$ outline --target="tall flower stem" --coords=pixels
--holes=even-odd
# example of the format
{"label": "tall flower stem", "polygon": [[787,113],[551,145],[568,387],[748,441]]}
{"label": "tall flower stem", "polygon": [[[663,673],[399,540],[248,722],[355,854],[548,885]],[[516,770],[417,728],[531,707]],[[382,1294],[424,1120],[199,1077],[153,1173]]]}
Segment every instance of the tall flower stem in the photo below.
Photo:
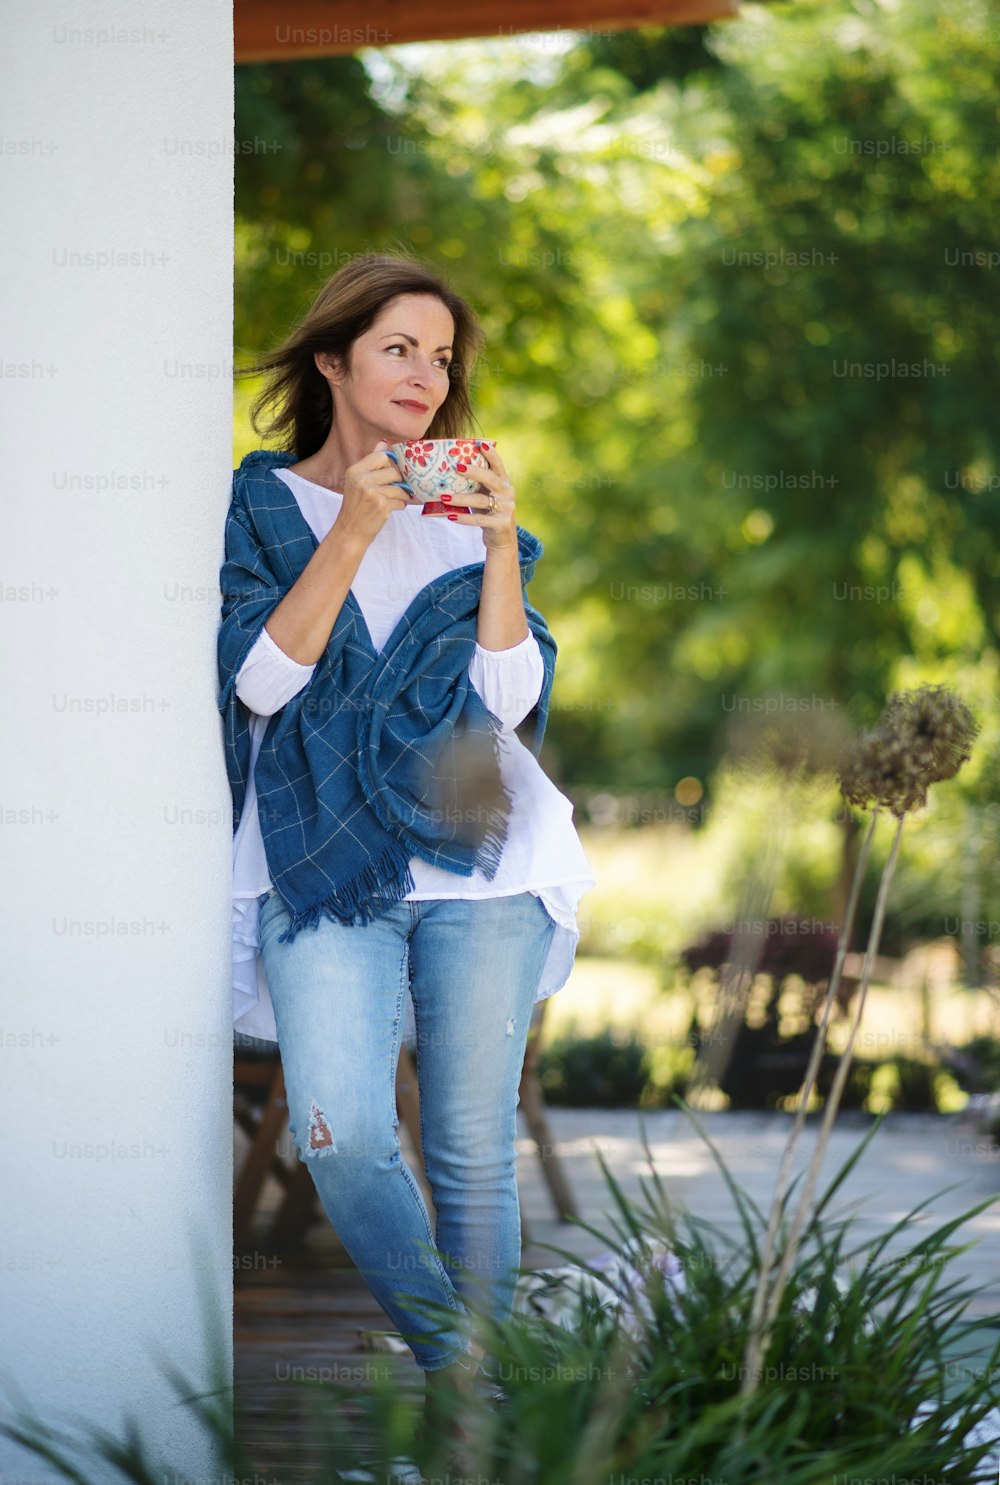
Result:
{"label": "tall flower stem", "polygon": [[768,1230],[766,1235],[751,1312],[750,1329],[744,1358],[741,1391],[746,1394],[753,1390],[751,1379],[757,1376],[768,1339],[764,1322],[768,1282],[773,1265],[776,1240],[791,1174],[795,1149],[805,1122],[809,1099],[817,1081],[822,1058],[828,1039],[828,1029],[853,931],[857,907],[879,811],[877,806],[873,811],[854,872],[843,924],[841,928],[834,965],[826,990],[822,1019],[815,1038],[799,1099],[794,1121],[785,1148],[776,1183]]}
{"label": "tall flower stem", "polygon": [[[837,767],[842,795],[848,802],[863,808],[875,804],[889,809],[898,822],[879,886],[852,1026],[825,1104],[821,1128],[775,1277],[771,1277],[778,1228],[783,1218],[790,1175],[792,1149],[801,1131],[808,1095],[816,1080],[833,1001],[833,977],[828,990],[822,1026],[814,1044],[798,1110],[779,1175],[761,1269],[753,1300],[740,1396],[753,1395],[785,1289],[798,1254],[805,1224],[850,1068],[899,853],[905,814],[925,804],[930,785],[954,777],[967,759],[980,726],[967,706],[952,692],[940,685],[892,694],[876,726],[855,739]],[[846,950],[847,920],[838,945],[835,978],[839,979]],[[861,875],[856,872],[846,919],[850,922],[856,908]],[[863,855],[868,856],[877,809],[874,813]]]}
{"label": "tall flower stem", "polygon": [[888,897],[896,867],[905,815],[900,813],[890,853],[881,878],[859,989],[854,1018],[846,1047],[840,1059],[829,1096],[826,1101],[820,1135],[809,1167],[803,1192],[793,1218],[791,1230],[774,1283],[765,1315],[765,1327],[772,1325],[797,1254],[806,1217],[815,1189],[853,1056],[853,1049],[862,1015],[875,957],[881,937]]}

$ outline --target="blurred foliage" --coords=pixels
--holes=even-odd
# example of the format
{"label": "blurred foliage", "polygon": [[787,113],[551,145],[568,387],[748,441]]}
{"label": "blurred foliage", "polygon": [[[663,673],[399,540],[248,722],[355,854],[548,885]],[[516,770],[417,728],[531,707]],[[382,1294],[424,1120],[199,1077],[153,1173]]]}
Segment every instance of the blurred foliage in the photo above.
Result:
{"label": "blurred foliage", "polygon": [[[775,800],[771,784],[750,781],[724,766],[718,773],[712,803],[697,830],[683,819],[684,811],[662,809],[660,819],[644,822],[639,828],[582,826],[582,839],[599,884],[581,902],[581,954],[634,961],[659,971],[665,990],[677,984],[681,950],[703,931],[746,916],[747,883],[759,863]],[[910,820],[888,908],[881,953],[898,958],[927,940],[952,939],[963,956],[962,977],[967,985],[1000,984],[1000,964],[990,946],[1000,940],[1000,806],[976,804],[974,794],[992,785],[974,757],[968,782],[961,776],[936,787],[927,806]],[[772,914],[796,913],[832,925],[830,887],[837,874],[841,837],[836,786],[829,782],[797,795],[778,855]],[[863,883],[853,947],[864,946],[870,926],[879,876],[891,844],[891,822],[883,821],[874,838],[870,867]]]}
{"label": "blurred foliage", "polygon": [[539,1056],[538,1075],[545,1098],[549,1104],[588,1107],[635,1107],[648,1079],[647,1052],[636,1032],[628,1035],[609,1029],[597,1035],[586,1038],[565,1036],[556,1039],[544,1048]]}
{"label": "blurred foliage", "polygon": [[1000,1093],[1000,1040],[980,1034],[961,1046],[942,1050],[942,1059],[962,1090],[972,1093]]}
{"label": "blurred foliage", "polygon": [[939,1067],[930,1059],[898,1057],[877,1066],[873,1073],[870,1090],[865,1106],[871,1112],[954,1112],[966,1103],[953,1076]]}
{"label": "blurred foliage", "polygon": [[643,26],[601,34],[593,33],[587,38],[587,49],[593,65],[608,67],[628,80],[636,92],[644,92],[669,79],[682,84],[720,66],[718,57],[708,44],[712,28],[702,25],[669,27]]}
{"label": "blurred foliage", "polygon": [[[640,1032],[609,1028],[587,1037],[568,1030],[545,1045],[539,1057],[538,1070],[545,1101],[552,1106],[586,1108],[669,1108],[687,1093],[696,1055],[698,1030],[680,1042],[652,1042]],[[995,1039],[983,1037],[963,1048],[944,1048],[921,1057],[896,1056],[852,1061],[840,1108],[874,1115],[888,1113],[954,1113],[967,1106],[966,1082],[955,1061],[968,1065],[974,1055],[984,1060],[994,1081],[1000,1046]],[[808,1060],[810,1038],[800,1036],[768,1042],[771,1062],[761,1058],[755,1040],[767,1029],[741,1030],[736,1071],[725,1080],[726,1107],[733,1111],[793,1109]],[[821,1108],[831,1088],[840,1058],[825,1052],[818,1077],[816,1108]]]}
{"label": "blurred foliage", "polygon": [[[482,430],[500,438],[518,491],[521,520],[547,544],[532,590],[560,642],[558,685],[547,738],[550,771],[578,788],[672,788],[686,775],[708,783],[724,748],[726,709],[766,697],[825,699],[864,723],[894,685],[943,678],[994,714],[1000,587],[997,480],[1000,302],[988,289],[1000,163],[995,146],[1000,29],[984,0],[940,8],[921,0],[892,5],[807,0],[798,6],[748,7],[736,20],[696,27],[536,38],[407,47],[237,68],[237,359],[275,343],[346,256],[403,242],[438,264],[478,308],[489,342],[473,382]],[[256,442],[241,423],[237,451]]]}

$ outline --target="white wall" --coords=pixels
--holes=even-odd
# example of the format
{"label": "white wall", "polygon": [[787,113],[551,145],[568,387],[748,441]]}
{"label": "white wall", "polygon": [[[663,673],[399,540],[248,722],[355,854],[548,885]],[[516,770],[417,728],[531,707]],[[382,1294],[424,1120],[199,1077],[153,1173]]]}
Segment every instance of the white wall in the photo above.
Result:
{"label": "white wall", "polygon": [[[0,1366],[5,1397],[11,1384],[52,1424],[78,1414],[111,1428],[136,1415],[160,1463],[207,1481],[220,1466],[155,1361],[162,1355],[207,1388],[202,1287],[214,1297],[230,1363],[231,1231],[230,806],[215,699],[219,569],[231,474],[232,158],[232,9],[220,0],[112,6],[107,0],[7,0],[0,13],[0,253],[3,454],[0,580],[4,722],[0,730]],[[0,1439],[2,1479],[53,1479],[43,1462]]]}

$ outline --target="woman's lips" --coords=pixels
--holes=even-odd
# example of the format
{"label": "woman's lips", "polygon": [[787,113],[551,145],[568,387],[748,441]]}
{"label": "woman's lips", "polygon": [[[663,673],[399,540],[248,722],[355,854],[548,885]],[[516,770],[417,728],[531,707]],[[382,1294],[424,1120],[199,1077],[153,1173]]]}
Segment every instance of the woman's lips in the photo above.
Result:
{"label": "woman's lips", "polygon": [[428,406],[414,400],[396,400],[397,404],[410,410],[424,412],[428,410]]}

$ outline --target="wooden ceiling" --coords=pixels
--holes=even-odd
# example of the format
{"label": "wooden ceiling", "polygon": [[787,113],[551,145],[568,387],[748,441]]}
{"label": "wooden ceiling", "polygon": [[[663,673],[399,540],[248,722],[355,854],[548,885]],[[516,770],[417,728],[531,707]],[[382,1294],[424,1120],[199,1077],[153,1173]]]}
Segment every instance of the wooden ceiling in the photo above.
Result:
{"label": "wooden ceiling", "polygon": [[239,63],[296,59],[302,57],[350,53],[367,46],[390,46],[409,42],[480,37],[498,39],[521,33],[606,32],[648,25],[680,25],[704,22],[735,15],[739,0],[501,0],[486,0],[464,6],[435,3],[431,0],[234,0],[235,61]]}

